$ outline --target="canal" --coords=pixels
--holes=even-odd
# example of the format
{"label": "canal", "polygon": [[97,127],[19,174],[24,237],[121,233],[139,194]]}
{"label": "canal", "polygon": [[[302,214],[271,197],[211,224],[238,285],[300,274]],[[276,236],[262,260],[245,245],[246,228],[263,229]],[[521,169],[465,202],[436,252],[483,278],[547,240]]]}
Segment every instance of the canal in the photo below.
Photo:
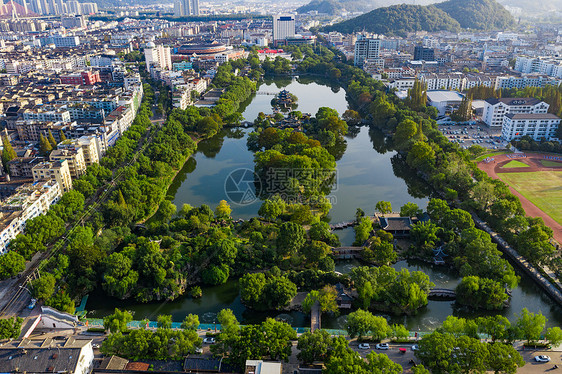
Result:
{"label": "canal", "polygon": [[[406,183],[407,176],[400,172],[400,166],[393,159],[395,152],[386,150],[383,133],[363,128],[351,128],[346,140],[346,150],[337,161],[337,182],[330,196],[333,205],[330,215],[332,223],[352,219],[358,206],[371,215],[378,200],[390,201],[395,211],[410,200],[425,209],[427,202],[423,189],[412,183]],[[223,199],[231,204],[233,217],[246,219],[256,216],[262,201],[257,200],[250,204],[236,204],[229,200],[224,188],[227,177],[237,169],[253,169],[253,154],[247,149],[246,142],[250,129],[226,129],[214,137],[200,143],[197,152],[185,165],[171,185],[168,194],[178,208],[187,203],[193,206],[207,204],[213,208]],[[98,291],[90,295],[87,307],[89,317],[101,317],[112,313],[115,307],[131,310],[137,320],[148,318],[154,320],[160,314],[171,314],[174,321],[181,321],[186,315],[191,313],[199,315],[201,323],[214,323],[218,312],[224,308],[231,308],[241,323],[254,323],[262,321],[268,316],[283,319],[295,326],[304,327],[310,324],[309,316],[299,312],[257,312],[248,309],[241,303],[237,279],[231,279],[226,284],[203,288],[203,297],[199,299],[185,297],[171,302],[140,304],[130,300],[123,301],[111,298]],[[258,90],[262,92],[277,92],[284,87],[299,98],[297,111],[314,114],[322,106],[333,107],[341,115],[347,108],[344,89],[331,87],[322,81],[301,78],[297,79],[279,79],[264,82]],[[548,325],[562,325],[562,310],[525,274],[518,272],[521,277],[520,285],[514,289],[511,306],[501,313],[513,321],[524,306],[533,312],[542,312],[549,320]],[[449,315],[472,317],[485,314],[461,307],[450,301],[432,301],[415,316],[386,316],[391,323],[403,323],[411,330],[427,331],[436,327]],[[418,262],[401,261],[393,265],[396,269],[407,268],[411,271],[419,270],[425,272],[438,287],[453,288],[461,281],[458,275],[444,267]],[[257,94],[241,106],[244,118],[251,121],[261,112],[270,113],[272,96]],[[321,323],[326,328],[344,328],[346,314],[336,317],[324,316]],[[353,229],[337,231],[343,245],[350,245],[354,239]],[[347,273],[360,263],[353,261],[337,263],[337,271]]]}

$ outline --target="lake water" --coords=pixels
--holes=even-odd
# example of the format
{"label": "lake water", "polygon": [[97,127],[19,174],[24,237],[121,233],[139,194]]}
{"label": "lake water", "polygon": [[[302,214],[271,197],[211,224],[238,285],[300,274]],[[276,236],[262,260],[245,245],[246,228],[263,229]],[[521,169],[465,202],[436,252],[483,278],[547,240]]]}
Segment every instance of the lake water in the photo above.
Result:
{"label": "lake water", "polygon": [[[395,211],[410,200],[425,209],[427,202],[427,191],[415,180],[410,180],[410,176],[393,157],[395,152],[386,150],[384,137],[382,133],[364,128],[351,128],[346,140],[347,144],[345,152],[337,162],[338,181],[330,195],[333,205],[330,216],[333,223],[352,219],[358,206],[371,215],[378,200],[390,201]],[[231,200],[225,191],[225,181],[233,171],[244,169],[253,170],[253,154],[246,148],[246,139],[251,129],[227,129],[211,139],[201,142],[196,153],[185,165],[169,189],[168,194],[179,209],[185,202],[193,206],[207,204],[213,208],[223,199],[229,201],[233,210],[232,217],[246,219],[256,216],[261,203],[258,199],[250,204],[237,204]],[[203,288],[203,298],[196,300],[186,297],[170,302],[142,304],[110,298],[100,292],[91,294],[87,306],[91,317],[102,317],[113,312],[115,307],[132,310],[136,319],[148,318],[154,320],[160,314],[171,314],[174,321],[181,321],[188,313],[199,314],[201,323],[213,323],[218,312],[224,308],[231,308],[242,323],[254,323],[262,321],[268,316],[281,318],[296,326],[310,326],[310,318],[299,312],[282,313],[276,312],[265,313],[249,310],[241,303],[237,279],[232,279],[227,284]],[[259,91],[276,93],[284,87],[297,96],[300,111],[315,114],[320,106],[328,106],[336,109],[341,115],[347,108],[344,90],[326,86],[323,81],[279,79],[274,81],[267,81],[259,87]],[[562,325],[562,311],[530,278],[520,273],[522,279],[520,285],[514,290],[511,305],[501,313],[513,321],[524,306],[533,312],[542,312],[549,320],[549,325]],[[427,331],[437,326],[449,315],[472,317],[479,315],[472,310],[457,307],[452,301],[431,301],[417,315],[405,317],[385,316],[394,323],[402,323],[412,330]],[[428,274],[437,287],[454,288],[460,281],[459,276],[445,268],[418,262],[401,261],[393,266],[397,269],[405,267],[412,271],[420,270]],[[253,120],[260,111],[270,113],[272,96],[257,94],[241,106],[245,120]],[[337,317],[323,316],[322,325],[326,328],[341,328],[345,325],[346,315]],[[353,229],[337,231],[343,245],[350,245],[354,239]],[[360,264],[356,262],[339,262],[336,270],[347,273]]]}

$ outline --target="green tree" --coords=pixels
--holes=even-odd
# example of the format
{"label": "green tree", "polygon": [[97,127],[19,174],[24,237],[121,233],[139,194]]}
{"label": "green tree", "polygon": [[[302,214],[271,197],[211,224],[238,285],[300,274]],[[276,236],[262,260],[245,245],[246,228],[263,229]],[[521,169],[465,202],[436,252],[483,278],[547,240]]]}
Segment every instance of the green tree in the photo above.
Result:
{"label": "green tree", "polygon": [[524,308],[518,316],[516,324],[518,331],[518,335],[529,343],[529,342],[538,340],[545,327],[546,323],[546,317],[540,313],[534,314],[536,313],[529,312],[527,308]]}
{"label": "green tree", "polygon": [[5,171],[9,172],[8,162],[12,160],[18,156],[12,147],[10,142],[7,136],[2,136],[2,142],[3,146],[2,155],[2,161],[4,168]]}
{"label": "green tree", "polygon": [[128,311],[125,310],[123,311],[115,307],[114,314],[106,316],[103,321],[105,330],[109,330],[112,333],[122,332],[127,331],[127,323],[132,321],[132,314]]}
{"label": "green tree", "polygon": [[325,330],[320,329],[313,332],[306,332],[299,337],[297,347],[299,351],[297,358],[302,362],[306,364],[311,364],[317,361],[325,361],[327,358],[332,346],[333,340],[330,334]]}
{"label": "green tree", "polygon": [[172,316],[170,315],[159,315],[157,318],[157,324],[158,328],[169,329],[171,328],[172,324]]}
{"label": "green tree", "polygon": [[525,365],[525,361],[521,355],[513,346],[499,343],[487,345],[488,352],[487,369],[493,371],[494,373],[511,374],[515,374],[518,370],[519,367],[523,367]]}
{"label": "green tree", "polygon": [[0,256],[0,279],[6,279],[14,276],[21,272],[25,269],[25,258],[17,252],[13,251],[8,251],[8,252]]}
{"label": "green tree", "polygon": [[279,254],[283,256],[296,253],[305,243],[305,232],[302,226],[297,224],[293,222],[285,222],[280,225],[279,229],[279,233],[276,241]]}
{"label": "green tree", "polygon": [[39,151],[43,156],[47,156],[52,150],[53,149],[52,146],[46,137],[41,133],[40,136],[40,142]]}
{"label": "green tree", "polygon": [[382,215],[388,214],[392,212],[392,207],[390,202],[386,201],[378,201],[376,204],[375,209]]}
{"label": "green tree", "polygon": [[239,332],[240,328],[239,324],[234,314],[231,309],[222,309],[217,316],[217,320],[221,326],[221,335],[223,334],[230,337],[236,336]]}
{"label": "green tree", "polygon": [[198,329],[200,322],[199,324],[199,319],[198,315],[192,314],[188,314],[184,319],[181,325],[181,328],[185,330],[191,330],[195,331]]}
{"label": "green tree", "polygon": [[231,214],[232,210],[230,206],[226,201],[227,200],[221,200],[215,210],[215,216],[222,219],[225,218],[229,218]]}
{"label": "green tree", "polygon": [[511,323],[506,317],[499,315],[494,316],[480,317],[476,320],[478,327],[479,331],[490,336],[493,342],[497,340],[501,341],[507,339],[511,328]]}
{"label": "green tree", "polygon": [[177,210],[176,206],[169,200],[163,200],[159,207],[157,214],[159,220],[163,222],[167,223],[176,212]]}
{"label": "green tree", "polygon": [[548,328],[546,333],[545,336],[546,340],[548,340],[550,344],[554,346],[558,346],[562,341],[562,330],[560,327],[556,326],[555,327],[549,328]]}
{"label": "green tree", "polygon": [[309,292],[303,301],[302,304],[303,311],[309,313],[315,303],[319,303],[320,308],[321,312],[338,312],[338,306],[336,301],[337,293],[335,287],[327,285],[320,290],[313,290]]}
{"label": "green tree", "polygon": [[372,228],[372,222],[370,217],[362,217],[358,225],[354,226],[355,234],[355,241],[353,244],[357,246],[362,246],[365,241],[369,239]]}
{"label": "green tree", "polygon": [[60,130],[60,138],[61,142],[63,142],[67,140],[67,138],[62,130]]}
{"label": "green tree", "polygon": [[57,145],[57,143],[50,129],[48,131],[47,139],[48,141],[51,145],[53,149],[56,149]]}
{"label": "green tree", "polygon": [[403,217],[418,217],[422,214],[422,210],[419,208],[417,204],[410,202],[408,202],[400,208],[400,216]]}
{"label": "green tree", "polygon": [[42,277],[36,279],[31,282],[31,288],[32,294],[35,298],[43,300],[50,298],[53,294],[55,290],[56,279],[51,273],[45,273],[40,276]]}
{"label": "green tree", "polygon": [[0,340],[5,339],[16,339],[19,337],[21,330],[21,326],[23,322],[23,318],[18,317],[14,317],[10,318],[6,318],[0,319]]}

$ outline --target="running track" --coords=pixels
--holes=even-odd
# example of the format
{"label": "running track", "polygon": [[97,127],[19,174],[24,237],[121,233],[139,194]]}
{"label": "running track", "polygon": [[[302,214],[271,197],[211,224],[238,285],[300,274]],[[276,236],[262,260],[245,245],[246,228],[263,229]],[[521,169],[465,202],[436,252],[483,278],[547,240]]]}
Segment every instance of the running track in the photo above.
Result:
{"label": "running track", "polygon": [[[483,161],[478,163],[478,167],[489,175],[493,179],[501,179],[500,174],[510,172],[523,172],[546,171],[562,171],[562,168],[545,167],[539,162],[545,158],[543,154],[525,153],[527,158],[508,158],[507,155],[494,156],[492,161],[487,163]],[[553,230],[553,237],[558,243],[562,244],[562,225],[557,222],[522,195],[511,187],[509,187],[510,191],[520,199],[523,208],[528,216],[535,217],[540,217],[544,220],[545,224]],[[517,168],[501,169],[501,172],[498,172],[501,166],[513,160],[517,160],[528,164],[529,168]]]}

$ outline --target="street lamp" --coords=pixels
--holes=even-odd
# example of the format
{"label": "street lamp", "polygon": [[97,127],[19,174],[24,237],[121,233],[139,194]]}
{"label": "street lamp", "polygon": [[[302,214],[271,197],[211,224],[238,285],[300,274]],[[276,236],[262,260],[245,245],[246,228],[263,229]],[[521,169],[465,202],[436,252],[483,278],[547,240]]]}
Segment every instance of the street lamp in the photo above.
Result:
{"label": "street lamp", "polygon": [[27,288],[24,286],[20,285],[19,288],[25,289],[28,293],[29,292],[30,295],[32,295],[31,291]]}

